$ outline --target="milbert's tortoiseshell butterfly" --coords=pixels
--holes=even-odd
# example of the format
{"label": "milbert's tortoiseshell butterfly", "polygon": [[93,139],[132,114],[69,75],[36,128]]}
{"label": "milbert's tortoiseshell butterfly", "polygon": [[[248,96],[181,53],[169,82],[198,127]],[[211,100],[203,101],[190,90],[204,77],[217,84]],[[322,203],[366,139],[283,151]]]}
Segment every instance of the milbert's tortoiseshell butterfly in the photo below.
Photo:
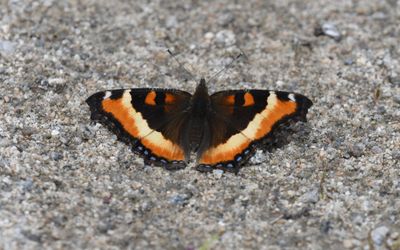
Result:
{"label": "milbert's tortoiseshell butterfly", "polygon": [[142,88],[111,90],[95,93],[86,100],[91,109],[91,119],[102,123],[117,135],[119,139],[132,146],[134,151],[141,155],[147,163],[154,165],[161,165],[168,169],[179,169],[185,167],[193,152],[197,157],[197,170],[207,172],[217,169],[234,172],[238,171],[241,165],[247,161],[254,151],[254,147],[270,136],[274,130],[281,124],[288,121],[306,121],[306,114],[312,103],[308,98],[300,94],[286,92],[265,90],[229,90],[217,92],[209,95],[205,79],[201,79],[194,94],[175,89],[164,89]]}

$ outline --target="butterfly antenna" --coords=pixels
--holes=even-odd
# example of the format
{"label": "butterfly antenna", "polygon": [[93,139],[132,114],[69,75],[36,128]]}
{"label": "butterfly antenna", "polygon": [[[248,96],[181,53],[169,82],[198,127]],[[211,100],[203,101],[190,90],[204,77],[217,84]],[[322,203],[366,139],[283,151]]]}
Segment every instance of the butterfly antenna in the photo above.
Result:
{"label": "butterfly antenna", "polygon": [[196,81],[196,79],[194,75],[182,64],[170,50],[171,49],[167,49],[167,51],[171,56],[178,64],[180,68],[184,70],[186,73],[187,74],[189,75],[192,80]]}
{"label": "butterfly antenna", "polygon": [[231,62],[227,64],[220,70],[213,75],[208,81],[209,82],[225,71],[229,68],[230,68],[232,64],[236,62],[239,58],[243,56],[244,55],[242,52],[234,58]]}

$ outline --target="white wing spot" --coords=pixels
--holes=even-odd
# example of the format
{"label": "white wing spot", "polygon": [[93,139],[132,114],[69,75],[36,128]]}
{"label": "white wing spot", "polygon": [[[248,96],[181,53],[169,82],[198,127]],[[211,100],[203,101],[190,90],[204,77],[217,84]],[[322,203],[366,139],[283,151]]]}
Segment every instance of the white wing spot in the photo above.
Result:
{"label": "white wing spot", "polygon": [[289,94],[288,97],[291,101],[296,102],[295,95],[293,94]]}
{"label": "white wing spot", "polygon": [[104,96],[103,99],[103,100],[108,99],[111,95],[112,94],[111,91],[106,91]]}

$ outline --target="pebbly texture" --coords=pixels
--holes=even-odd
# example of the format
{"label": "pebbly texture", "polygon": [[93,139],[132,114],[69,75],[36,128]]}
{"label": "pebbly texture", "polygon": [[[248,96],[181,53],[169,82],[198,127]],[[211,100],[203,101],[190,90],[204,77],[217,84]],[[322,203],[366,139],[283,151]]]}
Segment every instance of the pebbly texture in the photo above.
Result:
{"label": "pebbly texture", "polygon": [[[321,1],[215,1],[211,2],[133,1],[77,0],[67,1],[4,1],[0,5],[0,247],[4,249],[145,249],[257,249],[400,249],[400,25],[400,5],[398,1]],[[295,91],[310,97],[314,103],[308,115],[309,123],[294,126],[287,144],[270,152],[259,150],[246,167],[237,175],[215,171],[211,174],[202,174],[189,167],[177,173],[146,165],[102,125],[90,123],[88,106],[83,102],[90,94],[101,90],[125,87],[170,87],[193,91],[196,85],[166,52],[167,47],[178,54],[177,59],[184,62],[197,79],[204,76],[207,80],[241,51],[246,55],[223,74],[212,80],[208,87],[213,91],[231,88],[259,88]]]}

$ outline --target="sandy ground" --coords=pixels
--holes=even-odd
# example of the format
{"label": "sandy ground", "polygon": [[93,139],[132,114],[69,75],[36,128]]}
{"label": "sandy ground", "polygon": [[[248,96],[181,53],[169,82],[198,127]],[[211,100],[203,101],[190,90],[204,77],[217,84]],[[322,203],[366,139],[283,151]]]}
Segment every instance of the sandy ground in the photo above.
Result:
{"label": "sandy ground", "polygon": [[[397,0],[377,1],[235,1],[181,1],[108,1],[104,0],[66,1],[0,1],[0,249],[236,249],[400,249],[400,19],[400,4]],[[173,50],[197,78],[209,78],[242,51],[246,56],[209,84],[211,92],[231,88],[265,88],[299,92],[311,98],[315,104],[309,111],[308,124],[298,124],[286,145],[268,152],[261,148],[238,175],[216,171],[210,174],[199,173],[191,167],[175,172],[148,166],[102,125],[91,123],[88,107],[84,101],[91,94],[100,90],[149,86],[178,88],[193,92],[195,81],[185,81],[186,76],[166,52],[166,48]]]}

